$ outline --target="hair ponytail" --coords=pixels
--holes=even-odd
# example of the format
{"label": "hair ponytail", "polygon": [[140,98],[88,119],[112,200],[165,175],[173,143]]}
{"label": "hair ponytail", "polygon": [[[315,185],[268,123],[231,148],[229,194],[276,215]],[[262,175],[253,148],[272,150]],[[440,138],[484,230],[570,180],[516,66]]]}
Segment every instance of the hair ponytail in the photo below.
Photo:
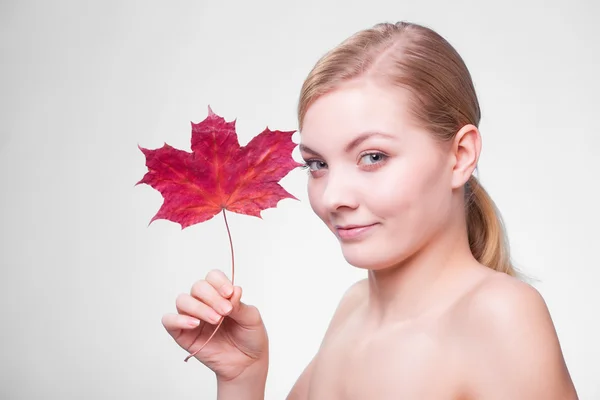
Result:
{"label": "hair ponytail", "polygon": [[512,264],[510,258],[509,246],[502,218],[495,204],[491,198],[475,176],[471,176],[465,186],[465,201],[467,225],[469,245],[472,253],[477,260],[482,264],[497,271],[506,273],[512,276],[517,276],[517,273]]}

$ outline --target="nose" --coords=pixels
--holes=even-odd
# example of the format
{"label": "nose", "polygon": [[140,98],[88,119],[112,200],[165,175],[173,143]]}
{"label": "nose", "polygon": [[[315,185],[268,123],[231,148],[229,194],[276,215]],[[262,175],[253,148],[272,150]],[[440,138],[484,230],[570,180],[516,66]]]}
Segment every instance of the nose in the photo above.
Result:
{"label": "nose", "polygon": [[356,185],[355,187],[356,181],[350,174],[336,173],[332,173],[334,170],[330,170],[324,187],[322,200],[324,205],[328,211],[333,212],[345,207],[352,209],[358,208],[358,196]]}

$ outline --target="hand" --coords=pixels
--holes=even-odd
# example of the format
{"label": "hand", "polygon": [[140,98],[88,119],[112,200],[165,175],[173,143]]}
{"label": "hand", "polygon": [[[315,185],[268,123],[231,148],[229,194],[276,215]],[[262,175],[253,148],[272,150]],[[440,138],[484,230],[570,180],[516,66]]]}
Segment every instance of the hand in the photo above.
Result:
{"label": "hand", "polygon": [[265,374],[268,363],[268,339],[265,327],[258,309],[254,306],[244,304],[240,301],[242,293],[241,287],[232,285],[228,277],[218,269],[207,273],[206,279],[197,281],[191,288],[190,294],[183,293],[176,298],[177,314],[165,314],[162,318],[162,323],[167,331],[181,347],[192,354],[204,344],[211,335],[221,318],[225,319],[215,335],[205,347],[194,357],[215,372],[219,381],[231,381],[242,375],[246,371],[265,368]]}

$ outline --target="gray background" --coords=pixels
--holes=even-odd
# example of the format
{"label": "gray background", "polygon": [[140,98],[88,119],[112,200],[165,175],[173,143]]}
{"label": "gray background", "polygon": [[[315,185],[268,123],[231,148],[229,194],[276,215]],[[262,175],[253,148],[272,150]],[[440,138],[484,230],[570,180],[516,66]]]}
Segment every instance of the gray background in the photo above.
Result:
{"label": "gray background", "polygon": [[[598,1],[345,1],[268,1],[242,2],[85,2],[0,1],[0,235],[0,319],[0,399],[212,399],[216,390],[214,375],[198,361],[183,362],[185,355],[159,323],[163,313],[175,311],[175,297],[215,267],[230,273],[228,241],[221,216],[184,230],[167,220],[147,224],[163,202],[159,193],[147,185],[133,186],[147,170],[137,145],[155,149],[165,143],[189,151],[190,123],[205,119],[208,105],[228,120],[235,120],[242,145],[265,128],[296,130],[295,112],[301,83],[320,55],[354,32],[382,21],[408,20],[428,25],[446,37],[461,53],[472,73],[481,102],[483,149],[478,174],[503,213],[517,265],[534,278],[550,308],[571,374],[582,399],[600,399],[600,326],[598,322],[600,221],[598,184],[600,140],[598,136],[600,34]],[[301,201],[285,200],[259,218],[229,214],[237,260],[236,283],[244,287],[244,301],[259,306],[269,333],[272,352],[266,399],[283,399],[316,350],[342,292],[365,273],[345,264],[335,239],[311,212],[306,195],[306,174],[298,169],[281,181]]]}

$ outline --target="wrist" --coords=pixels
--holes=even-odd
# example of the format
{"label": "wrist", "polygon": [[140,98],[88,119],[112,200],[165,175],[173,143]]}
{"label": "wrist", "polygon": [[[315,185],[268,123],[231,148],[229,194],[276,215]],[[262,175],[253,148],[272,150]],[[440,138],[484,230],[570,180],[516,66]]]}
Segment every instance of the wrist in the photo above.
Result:
{"label": "wrist", "polygon": [[247,369],[239,376],[231,380],[222,380],[217,378],[217,400],[228,400],[232,399],[239,400],[264,400],[267,374],[268,374],[268,360],[255,363]]}

